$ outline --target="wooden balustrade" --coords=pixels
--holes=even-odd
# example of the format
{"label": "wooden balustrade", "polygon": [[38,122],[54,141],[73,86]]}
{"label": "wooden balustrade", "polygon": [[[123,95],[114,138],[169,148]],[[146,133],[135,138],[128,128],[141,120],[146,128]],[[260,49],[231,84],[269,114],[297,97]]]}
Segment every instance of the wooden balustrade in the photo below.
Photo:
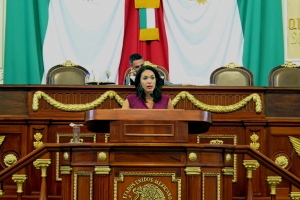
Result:
{"label": "wooden balustrade", "polygon": [[268,176],[266,179],[266,180],[270,186],[270,190],[271,200],[276,200],[276,187],[282,180],[280,176]]}
{"label": "wooden balustrade", "polygon": [[17,185],[17,200],[21,200],[22,198],[23,188],[23,184],[27,178],[28,177],[24,174],[16,174],[12,175],[12,178]]}
{"label": "wooden balustrade", "polygon": [[[244,165],[247,170],[245,175],[248,179],[247,196],[244,198],[253,199],[253,192],[251,188],[251,179],[253,171],[259,166],[265,167],[279,176],[261,177],[267,180],[271,188],[271,200],[275,199],[276,186],[281,180],[281,179],[298,188],[300,187],[300,179],[281,167],[259,152],[249,146],[237,145],[210,145],[188,144],[169,144],[165,143],[155,144],[147,144],[147,147],[138,143],[79,144],[73,144],[45,144],[0,173],[0,179],[1,183],[12,176],[18,185],[18,193],[22,192],[21,185],[26,179],[26,175],[13,175],[18,171],[25,168],[34,162],[36,166],[42,170],[42,175],[41,186],[39,199],[50,199],[46,194],[46,169],[52,161],[48,159],[37,159],[47,153],[64,152],[68,149],[68,153],[72,153],[71,157],[66,157],[65,161],[69,165],[62,165],[60,169],[60,175],[62,179],[61,200],[73,199],[75,194],[81,200],[84,195],[88,199],[119,199],[129,197],[129,188],[130,184],[124,187],[124,183],[129,183],[138,185],[138,181],[145,183],[154,183],[145,179],[148,177],[156,178],[166,176],[160,184],[165,190],[169,189],[169,195],[176,199],[186,199],[190,200],[199,199],[208,199],[215,200],[219,199],[232,200],[232,189],[233,167],[229,158],[220,162],[214,159],[218,157],[225,158],[229,155],[238,154],[250,156],[253,160],[244,160]],[[140,152],[141,157],[144,154],[148,156],[146,159],[150,161],[156,160],[156,163],[150,162],[138,162],[134,156],[129,159],[128,155],[133,151]],[[167,163],[159,158],[172,154],[172,155]],[[297,193],[290,193],[291,199],[297,199]],[[28,179],[27,184],[32,184],[35,180]],[[119,190],[126,191],[121,198]],[[23,196],[17,195],[17,199],[27,198]],[[134,179],[135,175],[145,180]],[[175,155],[183,156],[178,160]],[[122,158],[127,162],[121,162]],[[196,152],[194,156],[190,154]],[[172,187],[173,183],[177,187]],[[29,157],[35,159],[27,159]],[[154,157],[150,156],[152,153]]]}

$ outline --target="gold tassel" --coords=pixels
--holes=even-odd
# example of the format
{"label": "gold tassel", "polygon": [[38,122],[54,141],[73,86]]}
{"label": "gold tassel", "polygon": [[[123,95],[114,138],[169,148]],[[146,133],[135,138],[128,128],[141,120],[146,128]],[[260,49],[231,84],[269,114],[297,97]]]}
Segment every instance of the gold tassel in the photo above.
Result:
{"label": "gold tassel", "polygon": [[160,0],[135,0],[135,8],[159,8],[160,6]]}
{"label": "gold tassel", "polygon": [[140,41],[155,40],[159,40],[159,32],[158,28],[149,28],[147,29],[140,29]]}

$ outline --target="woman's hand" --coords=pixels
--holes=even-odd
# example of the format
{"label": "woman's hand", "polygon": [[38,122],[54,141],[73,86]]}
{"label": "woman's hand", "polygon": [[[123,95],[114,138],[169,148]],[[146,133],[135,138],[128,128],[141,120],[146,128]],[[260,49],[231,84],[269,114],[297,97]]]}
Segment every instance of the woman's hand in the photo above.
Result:
{"label": "woman's hand", "polygon": [[122,109],[130,109],[130,107],[129,103],[127,99],[126,98],[122,106]]}
{"label": "woman's hand", "polygon": [[174,109],[174,107],[172,103],[171,99],[170,97],[168,104],[168,109]]}

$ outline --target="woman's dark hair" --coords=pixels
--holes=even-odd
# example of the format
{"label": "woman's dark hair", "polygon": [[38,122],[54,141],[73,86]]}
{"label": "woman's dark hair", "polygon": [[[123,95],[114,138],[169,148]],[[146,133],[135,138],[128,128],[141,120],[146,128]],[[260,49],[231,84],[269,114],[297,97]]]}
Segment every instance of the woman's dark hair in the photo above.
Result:
{"label": "woman's dark hair", "polygon": [[145,94],[144,90],[138,89],[142,86],[138,86],[140,85],[141,74],[146,70],[151,70],[154,74],[156,79],[156,83],[155,88],[152,94],[153,96],[153,100],[154,102],[158,102],[160,101],[162,97],[161,96],[162,92],[161,89],[163,84],[163,80],[160,76],[160,75],[156,69],[150,66],[146,65],[146,66],[141,67],[137,73],[135,79],[135,84],[136,92],[137,96],[138,96],[143,99],[144,103],[146,101]]}

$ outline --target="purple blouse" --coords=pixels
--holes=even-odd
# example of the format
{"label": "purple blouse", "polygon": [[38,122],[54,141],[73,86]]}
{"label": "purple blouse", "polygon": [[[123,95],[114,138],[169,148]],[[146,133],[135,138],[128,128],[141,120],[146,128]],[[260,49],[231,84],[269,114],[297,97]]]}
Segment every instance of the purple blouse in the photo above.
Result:
{"label": "purple blouse", "polygon": [[[129,103],[130,108],[133,109],[149,109],[147,105],[145,103],[142,98],[139,98],[136,94],[132,94],[127,96],[127,99]],[[168,108],[168,104],[170,97],[167,95],[162,94],[162,97],[160,101],[159,102],[155,102],[152,109],[166,109]]]}

